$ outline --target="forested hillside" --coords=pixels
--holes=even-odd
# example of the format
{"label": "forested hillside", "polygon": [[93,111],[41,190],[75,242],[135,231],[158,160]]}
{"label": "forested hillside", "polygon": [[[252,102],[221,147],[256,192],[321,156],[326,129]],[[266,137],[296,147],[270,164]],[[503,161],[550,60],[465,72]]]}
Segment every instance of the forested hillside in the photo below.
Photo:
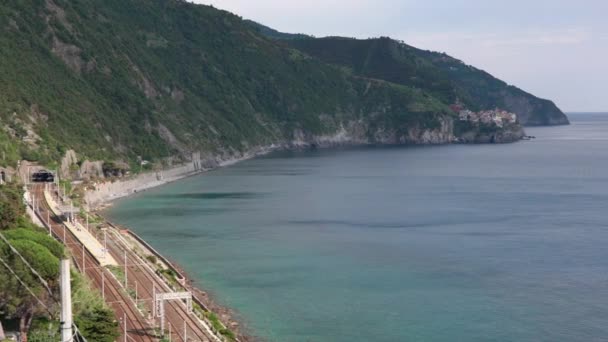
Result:
{"label": "forested hillside", "polygon": [[[0,342],[5,339],[4,333],[8,330],[18,331],[23,334],[28,333],[28,341],[56,341],[60,339],[59,302],[59,260],[67,256],[64,246],[49,235],[47,230],[34,225],[26,214],[26,208],[23,202],[24,196],[22,186],[14,183],[0,185]],[[104,303],[99,293],[91,290],[90,284],[79,272],[72,272],[72,286],[73,310],[76,323],[82,335],[89,341],[106,342],[114,342],[118,334],[118,324],[112,312]],[[42,285],[41,278],[46,282],[46,286]],[[36,271],[40,277],[33,273],[32,269]]]}
{"label": "forested hillside", "polygon": [[[459,101],[473,110],[487,110],[497,108],[503,109],[516,113],[524,125],[545,125],[568,124],[568,119],[553,102],[538,98],[514,86],[508,84],[483,71],[445,54],[417,49],[406,44],[386,37],[374,39],[361,40],[338,37],[315,38],[298,35],[282,36],[275,34],[269,36],[283,39],[285,43],[321,60],[329,63],[346,67],[354,73],[365,77],[376,78],[403,85],[424,89],[446,103],[455,103]],[[261,33],[269,32],[268,29],[260,29]]]}
{"label": "forested hillside", "polygon": [[[507,104],[475,93],[476,86],[455,86],[458,77],[442,71],[441,63],[423,56],[423,52],[385,40],[362,41],[375,46],[359,46],[361,41],[337,40],[315,40],[304,35],[288,35],[292,43],[266,36],[274,31],[261,29],[231,13],[179,0],[8,0],[0,3],[0,112],[0,166],[14,165],[21,158],[51,165],[72,148],[82,159],[132,162],[139,160],[161,161],[166,157],[186,158],[193,152],[201,152],[206,156],[238,156],[247,151],[272,144],[284,146],[347,143],[407,144],[412,143],[448,143],[454,140],[453,119],[456,115],[448,108],[457,98],[473,108]],[[560,111],[548,104],[543,108]]]}
{"label": "forested hillside", "polygon": [[551,101],[538,98],[514,86],[509,85],[486,72],[478,69],[446,54],[418,49],[396,40],[386,37],[367,39],[358,39],[339,37],[331,37],[317,38],[301,34],[283,33],[253,21],[247,23],[262,34],[277,40],[328,63],[343,67],[357,75],[384,80],[398,84],[424,89],[446,103],[452,104],[460,102],[472,110],[488,110],[498,108],[517,113],[521,122],[526,125],[555,125],[568,124],[568,119],[560,109]]}
{"label": "forested hillside", "polygon": [[365,119],[365,126],[382,127],[388,130],[402,130],[419,125],[432,127],[447,111],[444,103],[419,89],[359,78],[264,37],[235,15],[209,7],[174,0],[10,0],[0,4],[1,49],[0,54],[0,119],[5,127],[0,133],[0,145],[5,165],[20,157],[47,162],[58,159],[68,149],[74,149],[88,157],[101,159],[120,158],[133,160],[138,156],[149,160],[201,150],[213,153],[236,153],[255,146],[286,141],[303,132],[304,136],[333,134],[343,122]]}

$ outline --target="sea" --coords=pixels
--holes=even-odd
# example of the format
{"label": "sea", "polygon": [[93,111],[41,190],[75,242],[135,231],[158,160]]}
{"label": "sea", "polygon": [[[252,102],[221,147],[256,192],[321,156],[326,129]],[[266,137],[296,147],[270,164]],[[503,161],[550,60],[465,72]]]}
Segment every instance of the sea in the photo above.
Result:
{"label": "sea", "polygon": [[299,152],[279,152],[192,177],[117,201],[105,214],[111,219],[132,229],[162,253],[179,263],[217,302],[233,309],[249,333],[263,341],[522,341],[608,341],[608,113],[570,113],[571,126],[526,128],[535,139],[502,145],[466,145],[350,148]]}

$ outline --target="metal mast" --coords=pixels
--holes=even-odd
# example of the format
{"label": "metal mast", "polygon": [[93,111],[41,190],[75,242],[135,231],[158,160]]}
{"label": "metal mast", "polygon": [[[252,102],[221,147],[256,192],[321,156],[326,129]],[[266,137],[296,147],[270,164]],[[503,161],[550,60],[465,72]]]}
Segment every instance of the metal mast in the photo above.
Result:
{"label": "metal mast", "polygon": [[61,310],[61,328],[62,342],[73,342],[73,337],[72,324],[73,326],[72,313],[71,288],[70,279],[70,263],[69,259],[61,260],[60,269]]}

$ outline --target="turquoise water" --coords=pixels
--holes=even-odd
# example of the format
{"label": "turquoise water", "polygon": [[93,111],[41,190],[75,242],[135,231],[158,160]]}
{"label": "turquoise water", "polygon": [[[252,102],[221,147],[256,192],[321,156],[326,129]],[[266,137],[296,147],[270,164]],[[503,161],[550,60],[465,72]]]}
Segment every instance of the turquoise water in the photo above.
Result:
{"label": "turquoise water", "polygon": [[275,154],[178,182],[120,201],[107,214],[113,219],[128,226],[180,264],[222,303],[236,309],[252,333],[269,341],[608,341],[608,117],[596,114],[572,114],[573,126],[527,129],[538,139],[514,144],[393,148],[371,148]]}

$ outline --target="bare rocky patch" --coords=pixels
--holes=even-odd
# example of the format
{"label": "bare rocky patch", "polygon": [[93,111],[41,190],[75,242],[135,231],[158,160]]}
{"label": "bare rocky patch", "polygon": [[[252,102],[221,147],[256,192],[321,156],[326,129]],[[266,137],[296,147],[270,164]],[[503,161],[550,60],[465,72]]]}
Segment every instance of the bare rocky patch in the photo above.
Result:
{"label": "bare rocky patch", "polygon": [[71,33],[73,32],[73,28],[67,19],[67,17],[64,9],[60,7],[51,0],[46,0],[46,7],[59,22]]}
{"label": "bare rocky patch", "polygon": [[179,104],[184,100],[185,96],[183,92],[179,89],[176,88],[171,91],[171,97],[175,102]]}
{"label": "bare rocky patch", "polygon": [[157,129],[159,135],[168,145],[177,150],[182,154],[186,154],[187,153],[187,149],[175,136],[167,127],[162,124],[159,123]]}
{"label": "bare rocky patch", "polygon": [[53,37],[53,42],[51,51],[58,57],[71,69],[76,72],[80,74],[85,64],[81,57],[82,49],[76,46],[71,44],[67,44],[63,42],[56,37]]}

